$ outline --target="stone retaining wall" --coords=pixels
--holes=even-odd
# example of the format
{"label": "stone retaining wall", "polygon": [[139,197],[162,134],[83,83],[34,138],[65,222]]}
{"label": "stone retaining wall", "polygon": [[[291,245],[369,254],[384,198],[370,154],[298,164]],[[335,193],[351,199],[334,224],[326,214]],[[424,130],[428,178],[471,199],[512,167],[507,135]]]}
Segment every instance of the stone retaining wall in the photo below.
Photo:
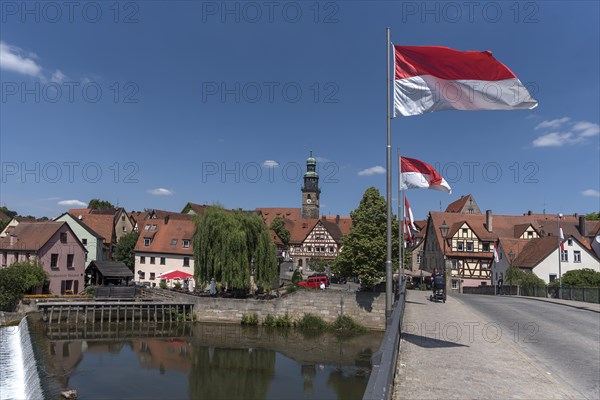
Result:
{"label": "stone retaining wall", "polygon": [[385,331],[385,293],[356,292],[329,290],[300,290],[277,299],[267,300],[215,298],[195,296],[173,291],[165,291],[158,289],[152,290],[172,297],[172,301],[193,303],[197,320],[203,322],[234,323],[240,323],[244,314],[257,314],[261,323],[267,315],[282,316],[287,313],[292,319],[297,319],[308,313],[320,316],[327,322],[332,322],[340,315],[350,316],[354,321],[372,330]]}

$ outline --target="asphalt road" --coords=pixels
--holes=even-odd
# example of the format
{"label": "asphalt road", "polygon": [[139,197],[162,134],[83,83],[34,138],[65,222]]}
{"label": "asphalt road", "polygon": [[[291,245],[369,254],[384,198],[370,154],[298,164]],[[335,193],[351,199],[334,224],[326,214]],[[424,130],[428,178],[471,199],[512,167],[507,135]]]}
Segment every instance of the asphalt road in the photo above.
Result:
{"label": "asphalt road", "polygon": [[474,295],[454,295],[453,298],[467,306],[486,320],[496,322],[502,329],[503,334],[508,335],[517,346],[540,366],[564,384],[588,399],[600,399],[600,313],[568,307],[563,305],[513,297]]}

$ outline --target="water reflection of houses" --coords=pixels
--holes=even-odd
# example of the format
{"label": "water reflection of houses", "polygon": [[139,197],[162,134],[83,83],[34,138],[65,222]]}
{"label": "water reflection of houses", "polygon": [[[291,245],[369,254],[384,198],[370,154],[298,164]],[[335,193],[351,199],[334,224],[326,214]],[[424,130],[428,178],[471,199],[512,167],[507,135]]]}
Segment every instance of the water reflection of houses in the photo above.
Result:
{"label": "water reflection of houses", "polygon": [[46,353],[48,356],[48,360],[57,379],[65,388],[68,385],[69,377],[81,361],[85,345],[83,340],[54,340],[47,342],[48,348]]}
{"label": "water reflection of houses", "polygon": [[132,340],[132,350],[136,353],[143,368],[158,368],[163,374],[165,370],[171,370],[187,372],[190,371],[192,363],[191,359],[192,351],[192,345],[187,341],[180,339],[165,340],[155,339],[142,339],[138,340]]}

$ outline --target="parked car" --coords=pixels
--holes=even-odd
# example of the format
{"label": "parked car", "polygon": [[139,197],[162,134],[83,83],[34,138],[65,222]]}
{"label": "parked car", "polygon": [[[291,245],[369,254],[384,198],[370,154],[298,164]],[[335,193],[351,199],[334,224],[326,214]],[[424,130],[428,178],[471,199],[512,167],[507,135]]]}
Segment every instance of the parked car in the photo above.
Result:
{"label": "parked car", "polygon": [[298,282],[297,286],[300,286],[308,288],[313,288],[317,289],[320,287],[321,283],[324,283],[325,287],[329,287],[330,285],[329,279],[328,279],[327,275],[323,274],[315,274],[313,275],[312,275],[305,281]]}

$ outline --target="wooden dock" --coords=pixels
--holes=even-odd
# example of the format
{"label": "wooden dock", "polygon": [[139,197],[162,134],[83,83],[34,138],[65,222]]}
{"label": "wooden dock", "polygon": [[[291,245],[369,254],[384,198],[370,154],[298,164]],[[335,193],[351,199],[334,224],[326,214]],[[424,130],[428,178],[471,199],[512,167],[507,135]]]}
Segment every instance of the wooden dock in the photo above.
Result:
{"label": "wooden dock", "polygon": [[65,323],[84,324],[100,322],[101,325],[106,321],[110,324],[114,322],[137,323],[176,322],[193,321],[193,303],[188,303],[161,301],[73,301],[69,302],[46,302],[37,304],[39,310],[43,316],[43,320],[49,323]]}

